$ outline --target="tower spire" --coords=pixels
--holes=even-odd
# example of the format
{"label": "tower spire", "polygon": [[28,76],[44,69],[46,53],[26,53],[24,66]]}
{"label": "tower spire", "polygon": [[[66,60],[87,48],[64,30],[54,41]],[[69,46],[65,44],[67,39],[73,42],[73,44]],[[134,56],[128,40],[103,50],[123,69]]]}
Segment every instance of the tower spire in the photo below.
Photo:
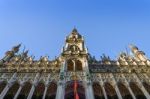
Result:
{"label": "tower spire", "polygon": [[72,34],[75,34],[73,35],[78,34],[78,32],[76,28],[74,27],[72,31]]}

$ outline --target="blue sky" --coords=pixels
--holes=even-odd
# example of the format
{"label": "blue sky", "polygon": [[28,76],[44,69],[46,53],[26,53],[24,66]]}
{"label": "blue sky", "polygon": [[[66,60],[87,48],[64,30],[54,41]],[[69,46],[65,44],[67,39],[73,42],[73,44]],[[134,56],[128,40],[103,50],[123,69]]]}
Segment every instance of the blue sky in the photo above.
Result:
{"label": "blue sky", "polygon": [[142,50],[146,53],[147,56],[150,56],[150,48],[149,44],[150,40],[149,41],[150,35],[150,0],[0,0],[0,57],[3,57],[5,52],[11,49],[11,47],[21,42],[23,46],[30,50],[29,54],[34,55],[38,58],[43,55],[49,55],[51,60],[52,59],[60,54],[61,49],[64,44],[64,40],[67,35],[71,32],[74,26],[78,29],[79,33],[83,35],[85,38],[86,45],[89,49],[89,53],[96,56],[97,60],[104,53],[112,58],[116,58],[121,51],[125,51],[129,44],[134,44],[138,46]]}

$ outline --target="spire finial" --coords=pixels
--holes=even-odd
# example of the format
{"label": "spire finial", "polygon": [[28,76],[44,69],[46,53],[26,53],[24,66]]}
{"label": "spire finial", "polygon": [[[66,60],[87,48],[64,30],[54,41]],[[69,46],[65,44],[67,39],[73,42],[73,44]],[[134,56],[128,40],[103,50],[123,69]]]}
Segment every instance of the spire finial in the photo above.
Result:
{"label": "spire finial", "polygon": [[12,48],[12,51],[16,52],[14,53],[18,52],[21,45],[22,44],[19,44],[17,45]]}
{"label": "spire finial", "polygon": [[72,31],[72,33],[77,33],[78,32],[75,26],[74,27]]}
{"label": "spire finial", "polygon": [[138,47],[133,44],[130,44],[129,47],[132,51],[132,49],[137,49],[138,51]]}

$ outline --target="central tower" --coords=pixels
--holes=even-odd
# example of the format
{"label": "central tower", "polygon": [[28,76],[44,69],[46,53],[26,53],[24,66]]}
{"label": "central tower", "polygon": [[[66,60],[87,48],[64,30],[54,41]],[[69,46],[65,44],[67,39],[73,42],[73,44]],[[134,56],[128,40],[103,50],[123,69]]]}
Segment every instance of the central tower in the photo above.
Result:
{"label": "central tower", "polygon": [[85,46],[84,38],[78,33],[77,29],[74,28],[70,34],[66,37],[64,47],[63,45],[62,52],[59,58],[62,64],[61,66],[60,73],[59,77],[60,77],[59,83],[58,85],[56,99],[70,99],[69,97],[73,94],[75,89],[73,87],[76,81],[78,84],[78,89],[79,97],[82,99],[94,99],[92,86],[90,76],[88,62],[88,51],[86,47]]}
{"label": "central tower", "polygon": [[74,28],[69,36],[66,37],[65,44],[63,48],[62,54],[61,54],[66,63],[65,71],[71,72],[84,71],[82,72],[87,71],[88,73],[88,66],[87,62],[88,54],[86,46],[85,48],[84,40],[83,36],[82,36],[78,33],[77,29]]}

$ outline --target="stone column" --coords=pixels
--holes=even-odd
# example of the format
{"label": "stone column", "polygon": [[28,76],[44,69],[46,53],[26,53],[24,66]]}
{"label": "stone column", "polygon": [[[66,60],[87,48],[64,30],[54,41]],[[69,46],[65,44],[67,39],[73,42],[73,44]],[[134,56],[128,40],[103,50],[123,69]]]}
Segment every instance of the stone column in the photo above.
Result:
{"label": "stone column", "polygon": [[150,99],[150,96],[146,89],[144,87],[142,83],[139,79],[136,74],[133,74],[137,81],[138,85],[138,86],[142,91],[144,95],[145,95],[147,99]]}
{"label": "stone column", "polygon": [[64,99],[65,91],[65,83],[64,83],[60,81],[59,83],[58,81],[57,93],[56,94],[56,98],[54,99]]}
{"label": "stone column", "polygon": [[9,89],[13,84],[13,82],[17,79],[15,79],[17,75],[17,73],[14,73],[13,75],[8,82],[8,83],[4,89],[1,93],[0,95],[0,99],[3,99]]}
{"label": "stone column", "polygon": [[129,91],[133,99],[137,99],[136,98],[132,90],[131,89],[129,84],[124,75],[123,74],[121,75],[124,80],[124,82],[126,87]]}
{"label": "stone column", "polygon": [[86,99],[94,99],[94,97],[92,85],[91,76],[89,72],[88,63],[87,59],[84,59],[84,63],[85,63],[83,67],[85,69],[82,69],[86,72],[85,81],[85,91]]}
{"label": "stone column", "polygon": [[121,94],[117,85],[117,83],[114,84],[115,90],[119,99],[123,99],[122,98]]}
{"label": "stone column", "polygon": [[92,83],[88,81],[86,82],[85,91],[86,99],[94,99],[93,91],[92,84]]}
{"label": "stone column", "polygon": [[49,84],[50,73],[47,78],[47,81],[46,81],[44,93],[42,99],[45,99],[47,91]]}
{"label": "stone column", "polygon": [[48,87],[46,84],[44,92],[42,99],[45,99]]}
{"label": "stone column", "polygon": [[107,99],[107,95],[104,87],[102,84],[101,88],[102,86],[103,95],[104,93],[104,98]]}
{"label": "stone column", "polygon": [[110,76],[111,76],[113,81],[113,85],[117,94],[117,95],[119,99],[123,99],[122,98],[121,94],[117,85],[117,83],[113,75],[114,74],[110,74]]}
{"label": "stone column", "polygon": [[104,83],[101,77],[101,74],[99,74],[100,80],[100,85],[102,89],[103,95],[104,93],[104,98],[107,99],[108,99],[107,96],[104,86]]}
{"label": "stone column", "polygon": [[85,66],[83,66],[84,69],[83,70],[87,72],[88,73],[89,73],[89,69],[88,62],[86,59],[84,60]]}
{"label": "stone column", "polygon": [[73,61],[73,71],[75,72],[76,71],[76,67],[75,60],[71,60]]}
{"label": "stone column", "polygon": [[17,99],[24,85],[24,84],[27,80],[27,76],[26,74],[23,78],[23,80],[20,84],[20,86],[17,92],[14,97],[14,99]]}
{"label": "stone column", "polygon": [[59,80],[57,86],[56,98],[54,99],[64,99],[64,94],[65,96],[64,92],[65,94],[65,74],[66,62],[64,61],[61,68],[59,76]]}
{"label": "stone column", "polygon": [[3,99],[9,89],[12,85],[7,84],[6,86],[1,93],[0,98],[1,99]]}
{"label": "stone column", "polygon": [[36,84],[37,85],[40,74],[41,73],[37,73],[34,79],[34,81],[32,85],[32,87],[27,98],[27,99],[31,99],[35,89]]}
{"label": "stone column", "polygon": [[27,99],[31,99],[35,89],[35,85],[33,84],[29,94],[27,98]]}
{"label": "stone column", "polygon": [[130,93],[133,99],[137,99],[136,98],[134,94],[129,85],[128,83],[126,86]]}
{"label": "stone column", "polygon": [[23,86],[21,84],[17,92],[14,97],[14,99],[18,99],[17,98],[20,93]]}

